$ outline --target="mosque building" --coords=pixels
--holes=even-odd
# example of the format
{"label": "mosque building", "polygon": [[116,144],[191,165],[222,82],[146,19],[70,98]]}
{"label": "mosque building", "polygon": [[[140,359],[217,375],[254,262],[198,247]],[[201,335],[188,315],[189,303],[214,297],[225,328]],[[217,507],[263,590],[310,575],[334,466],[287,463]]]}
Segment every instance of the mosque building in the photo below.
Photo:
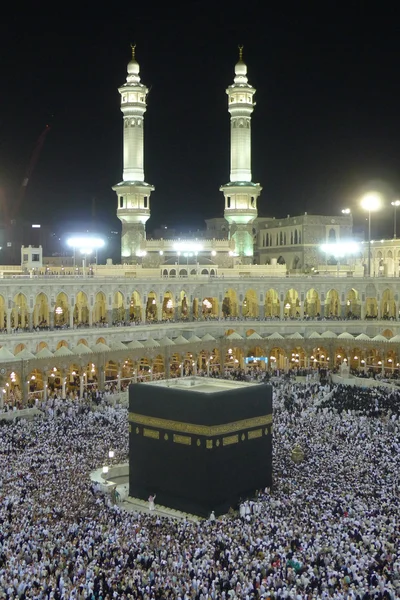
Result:
{"label": "mosque building", "polygon": [[230,179],[220,187],[225,218],[207,219],[205,233],[185,238],[146,239],[146,223],[150,216],[153,187],[144,177],[144,125],[148,88],[141,82],[139,66],[133,47],[126,81],[119,89],[123,119],[123,179],[113,187],[117,197],[117,215],[122,224],[121,250],[122,264],[75,264],[46,266],[41,248],[27,247],[21,249],[21,267],[0,266],[0,404],[26,406],[58,389],[64,398],[69,391],[81,396],[95,385],[102,389],[109,383],[120,389],[131,381],[184,376],[188,373],[221,373],[227,369],[252,367],[270,370],[347,367],[388,377],[398,374],[400,366],[400,299],[398,286],[400,246],[396,239],[373,243],[370,272],[366,273],[366,246],[357,254],[333,261],[328,254],[321,255],[320,243],[346,242],[352,235],[352,215],[333,216],[301,215],[278,219],[257,216],[262,187],[251,179],[251,127],[255,90],[249,82],[241,48],[232,84],[226,89],[230,122]]}

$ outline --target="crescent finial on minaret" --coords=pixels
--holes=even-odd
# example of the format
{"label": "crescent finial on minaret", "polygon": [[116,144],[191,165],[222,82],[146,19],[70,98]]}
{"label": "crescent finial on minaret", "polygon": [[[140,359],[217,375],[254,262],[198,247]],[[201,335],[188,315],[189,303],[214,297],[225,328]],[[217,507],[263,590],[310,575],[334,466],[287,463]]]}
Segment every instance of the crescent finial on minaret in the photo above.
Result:
{"label": "crescent finial on minaret", "polygon": [[136,44],[131,44],[132,58],[132,60],[135,60],[135,52]]}
{"label": "crescent finial on minaret", "polygon": [[242,61],[243,59],[243,45],[240,45],[238,46],[239,50],[239,61]]}

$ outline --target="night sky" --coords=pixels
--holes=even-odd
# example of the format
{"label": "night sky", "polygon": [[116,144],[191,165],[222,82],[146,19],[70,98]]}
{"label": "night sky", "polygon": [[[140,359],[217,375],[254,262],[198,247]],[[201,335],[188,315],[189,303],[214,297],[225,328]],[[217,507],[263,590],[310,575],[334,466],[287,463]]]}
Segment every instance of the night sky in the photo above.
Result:
{"label": "night sky", "polygon": [[283,216],[303,213],[338,214],[343,207],[352,207],[357,228],[362,229],[365,219],[356,203],[364,189],[379,186],[386,196],[386,209],[373,219],[373,235],[390,237],[393,231],[393,212],[389,202],[400,195],[400,45],[398,18],[381,4],[344,3],[341,11],[332,3],[299,3],[299,8],[268,8],[265,2],[241,3],[177,2],[143,8],[131,2],[124,15],[76,12],[74,17],[12,15],[4,19],[0,43],[2,62],[0,126],[0,194],[11,215],[35,142],[48,122],[52,124],[22,204],[23,216],[40,221],[56,219],[67,226],[83,229],[90,226],[92,203],[95,197],[97,221],[116,229],[116,197],[110,187],[122,179],[122,116],[117,88],[125,81],[131,41],[136,43],[142,81],[151,88],[145,120],[145,180],[155,186],[149,230],[162,224],[201,227],[203,218],[223,215],[223,196],[218,187],[229,180],[229,119],[225,89],[232,83],[239,44],[243,44],[250,82],[257,90],[252,123],[253,179],[264,187],[258,206],[260,216]]}

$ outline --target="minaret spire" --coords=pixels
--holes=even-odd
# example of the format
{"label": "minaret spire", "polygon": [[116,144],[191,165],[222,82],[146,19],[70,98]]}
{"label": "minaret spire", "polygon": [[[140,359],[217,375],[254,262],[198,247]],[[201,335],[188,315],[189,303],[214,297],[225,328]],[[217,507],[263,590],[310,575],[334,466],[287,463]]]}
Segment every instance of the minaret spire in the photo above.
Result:
{"label": "minaret spire", "polygon": [[235,239],[237,255],[244,257],[253,255],[253,239],[251,224],[257,216],[257,199],[262,189],[260,185],[252,182],[251,161],[251,117],[255,104],[253,98],[256,90],[248,83],[247,72],[247,67],[243,60],[243,46],[239,44],[239,60],[235,66],[235,72],[234,83],[225,90],[228,96],[228,110],[231,116],[230,172],[230,182],[220,188],[225,197],[225,208],[224,215],[230,226],[230,237]]}
{"label": "minaret spire", "polygon": [[126,82],[118,90],[121,96],[121,111],[123,115],[123,171],[122,182],[112,188],[118,195],[117,216],[122,221],[121,257],[134,259],[143,255],[144,246],[146,237],[145,224],[150,216],[150,195],[154,187],[145,182],[144,169],[144,118],[148,89],[141,81],[139,73],[140,69],[136,57],[136,44],[131,44],[132,57],[128,65]]}

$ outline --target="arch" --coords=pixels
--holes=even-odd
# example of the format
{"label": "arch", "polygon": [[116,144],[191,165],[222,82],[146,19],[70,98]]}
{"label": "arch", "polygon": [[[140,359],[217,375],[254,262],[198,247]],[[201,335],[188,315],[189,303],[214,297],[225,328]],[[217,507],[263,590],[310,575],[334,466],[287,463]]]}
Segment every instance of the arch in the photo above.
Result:
{"label": "arch", "polygon": [[348,291],[346,297],[345,312],[346,318],[350,319],[354,318],[359,319],[361,316],[361,305],[358,291],[353,288]]}
{"label": "arch", "polygon": [[189,300],[187,295],[185,291],[181,290],[178,295],[178,310],[180,314],[180,318],[183,319],[187,319],[189,316]]}
{"label": "arch", "polygon": [[5,330],[7,327],[7,318],[6,305],[4,297],[0,294],[0,330],[4,328]]}
{"label": "arch", "polygon": [[131,359],[127,359],[122,363],[121,368],[121,382],[124,386],[128,384],[134,378],[135,374],[135,365],[133,360]]}
{"label": "arch", "polygon": [[239,368],[244,368],[244,360],[243,349],[233,346],[228,349],[225,356],[224,365],[225,371],[231,372]]}
{"label": "arch", "polygon": [[207,275],[209,274],[208,269],[202,269],[201,271],[201,275]]}
{"label": "arch", "polygon": [[47,342],[43,341],[42,341],[37,344],[36,350],[37,354],[41,350],[45,348],[49,349],[48,348],[48,346]]}
{"label": "arch", "polygon": [[101,291],[96,293],[94,300],[93,315],[93,322],[97,324],[102,324],[106,322],[107,310],[107,305],[105,293]]}
{"label": "arch", "polygon": [[176,268],[175,270],[174,268],[170,270],[169,275],[171,277],[176,277]]}
{"label": "arch", "polygon": [[137,291],[133,291],[130,299],[129,314],[131,322],[137,322],[137,323],[142,321],[142,303],[140,295]]}
{"label": "arch", "polygon": [[104,337],[100,337],[96,340],[96,344],[106,344],[106,341]]}
{"label": "arch", "polygon": [[313,319],[319,317],[321,313],[321,304],[319,294],[313,287],[306,292],[304,303],[304,315],[306,318],[308,317]]}
{"label": "arch", "polygon": [[162,320],[168,321],[170,320],[174,320],[175,316],[175,303],[173,295],[170,291],[165,291],[162,304]]}
{"label": "arch", "polygon": [[330,228],[328,235],[328,242],[331,243],[335,243],[336,241],[336,231],[334,228]]}
{"label": "arch", "polygon": [[20,343],[16,345],[14,349],[14,355],[15,355],[25,349],[26,349],[26,345],[22,343]]}
{"label": "arch", "polygon": [[195,360],[192,352],[188,351],[183,355],[182,360],[182,365],[183,375],[186,376],[190,376],[194,374],[195,372],[195,368],[196,362]]}
{"label": "arch", "polygon": [[265,354],[265,350],[259,346],[254,346],[256,347],[249,348],[246,354],[246,358],[244,360],[245,365],[247,366],[247,370],[251,372],[262,370],[265,371],[267,364]]}
{"label": "arch", "polygon": [[378,305],[376,297],[367,296],[365,302],[365,318],[368,319],[376,319],[378,316]]}
{"label": "arch", "polygon": [[289,366],[292,368],[303,368],[307,367],[307,357],[304,348],[300,346],[296,346],[289,351]]}
{"label": "arch", "polygon": [[28,386],[28,406],[33,406],[36,399],[42,399],[44,391],[44,387],[45,383],[42,371],[37,369],[33,369],[27,376]]}
{"label": "arch", "polygon": [[160,354],[158,354],[153,360],[152,374],[152,378],[155,379],[163,379],[165,376],[165,368],[164,357]]}
{"label": "arch", "polygon": [[258,297],[256,292],[253,288],[246,291],[245,296],[243,300],[242,311],[242,316],[246,318],[258,318],[259,311],[258,304]]}
{"label": "arch", "polygon": [[298,233],[297,229],[295,229],[294,234],[294,244],[298,245],[296,244],[298,244]]}
{"label": "arch", "polygon": [[327,348],[323,346],[319,346],[314,348],[313,348],[312,352],[310,356],[310,365],[315,368],[322,366],[323,367],[327,367],[330,361],[329,352]]}
{"label": "arch", "polygon": [[386,288],[383,292],[381,296],[380,309],[381,319],[396,319],[396,304],[393,293],[390,289]]}
{"label": "arch", "polygon": [[146,306],[146,320],[149,321],[156,321],[157,319],[157,297],[155,292],[154,291],[150,291],[148,295]]}
{"label": "arch", "polygon": [[77,345],[82,344],[88,347],[89,347],[88,341],[84,338],[80,338],[77,344]]}
{"label": "arch", "polygon": [[213,348],[210,353],[209,360],[209,370],[211,375],[216,375],[220,373],[221,369],[221,360],[220,353],[219,349],[215,348]]}
{"label": "arch", "polygon": [[238,302],[237,295],[236,291],[232,288],[228,288],[225,292],[224,298],[222,304],[222,314],[224,318],[234,317],[238,317]]}
{"label": "arch", "polygon": [[290,288],[286,293],[284,301],[284,317],[289,318],[300,318],[300,301],[298,292],[294,288]]}
{"label": "arch", "polygon": [[270,369],[273,371],[279,370],[283,370],[287,365],[287,359],[286,352],[282,347],[276,346],[270,349],[269,356],[269,361]]}
{"label": "arch", "polygon": [[349,350],[348,361],[349,368],[355,370],[359,370],[365,363],[365,354],[363,350],[359,347],[353,347]]}
{"label": "arch", "polygon": [[217,318],[218,316],[218,302],[217,298],[213,297],[207,297],[202,299],[202,314],[204,318]]}
{"label": "arch", "polygon": [[49,306],[48,299],[47,295],[41,292],[35,297],[35,303],[33,313],[33,326],[36,327],[45,328],[49,327]]}
{"label": "arch", "polygon": [[281,254],[277,260],[277,264],[284,265],[286,264],[286,262],[283,256]]}
{"label": "arch", "polygon": [[63,291],[57,294],[55,301],[54,314],[54,325],[56,329],[59,329],[69,325],[70,315],[70,306],[69,301],[67,296]]}
{"label": "arch", "polygon": [[279,318],[280,314],[280,303],[279,296],[278,292],[274,289],[270,289],[266,291],[264,307],[265,313],[265,318]]}
{"label": "arch", "polygon": [[181,375],[182,362],[181,357],[179,353],[175,353],[171,355],[170,364],[170,374],[171,378],[174,378],[182,376]]}
{"label": "arch", "polygon": [[324,316],[327,318],[340,317],[340,299],[339,294],[336,289],[330,289],[327,293],[325,299],[325,309]]}
{"label": "arch", "polygon": [[105,365],[104,369],[105,381],[109,383],[112,382],[117,382],[118,380],[118,363],[112,360],[108,360]]}
{"label": "arch", "polygon": [[65,340],[61,340],[57,343],[56,350],[57,350],[62,347],[65,347],[69,348],[69,345],[67,341]]}
{"label": "arch", "polygon": [[392,330],[390,329],[385,329],[382,333],[383,336],[387,339],[391,339],[394,335]]}
{"label": "arch", "polygon": [[89,310],[88,299],[86,293],[82,291],[79,291],[76,298],[73,316],[74,320],[74,324],[78,326],[87,325],[89,324]]}
{"label": "arch", "polygon": [[184,268],[179,270],[179,276],[182,277],[186,277],[188,276],[188,272],[186,268],[185,270]]}
{"label": "arch", "polygon": [[112,320],[113,324],[125,323],[125,298],[121,291],[116,291],[113,296],[112,313]]}
{"label": "arch", "polygon": [[343,346],[339,346],[335,351],[334,360],[334,365],[339,366],[343,363],[348,364],[348,352]]}
{"label": "arch", "polygon": [[14,328],[28,328],[28,305],[26,296],[20,292],[14,296],[13,302],[13,306],[11,314],[11,326]]}

